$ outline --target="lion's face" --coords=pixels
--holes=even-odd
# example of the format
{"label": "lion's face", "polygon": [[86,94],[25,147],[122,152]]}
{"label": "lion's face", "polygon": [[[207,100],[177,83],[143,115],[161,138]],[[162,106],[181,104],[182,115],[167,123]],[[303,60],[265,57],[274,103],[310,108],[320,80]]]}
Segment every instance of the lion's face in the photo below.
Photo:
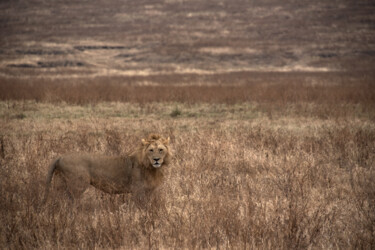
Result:
{"label": "lion's face", "polygon": [[145,147],[144,152],[144,156],[149,163],[153,168],[159,168],[166,162],[165,160],[169,153],[168,145],[169,141],[169,137],[168,139],[159,138],[156,140],[142,140],[144,147]]}

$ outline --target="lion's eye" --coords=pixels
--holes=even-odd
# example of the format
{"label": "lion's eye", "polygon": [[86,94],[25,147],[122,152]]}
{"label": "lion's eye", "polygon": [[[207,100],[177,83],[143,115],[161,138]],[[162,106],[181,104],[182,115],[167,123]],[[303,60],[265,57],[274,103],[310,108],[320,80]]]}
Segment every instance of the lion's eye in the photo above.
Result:
{"label": "lion's eye", "polygon": [[152,152],[155,150],[151,149],[148,151]]}
{"label": "lion's eye", "polygon": [[163,153],[163,149],[159,149],[160,154],[162,151]]}

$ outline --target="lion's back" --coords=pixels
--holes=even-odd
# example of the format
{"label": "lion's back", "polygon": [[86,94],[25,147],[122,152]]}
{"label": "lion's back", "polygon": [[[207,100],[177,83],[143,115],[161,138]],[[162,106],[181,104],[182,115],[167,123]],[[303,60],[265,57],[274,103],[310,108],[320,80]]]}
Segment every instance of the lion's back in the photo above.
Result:
{"label": "lion's back", "polygon": [[58,163],[59,169],[65,172],[75,172],[73,173],[85,172],[90,174],[110,176],[114,178],[124,173],[125,170],[129,170],[131,167],[131,162],[121,157],[110,157],[101,155],[84,153],[83,154],[77,153],[69,153],[71,154],[66,154],[61,157]]}

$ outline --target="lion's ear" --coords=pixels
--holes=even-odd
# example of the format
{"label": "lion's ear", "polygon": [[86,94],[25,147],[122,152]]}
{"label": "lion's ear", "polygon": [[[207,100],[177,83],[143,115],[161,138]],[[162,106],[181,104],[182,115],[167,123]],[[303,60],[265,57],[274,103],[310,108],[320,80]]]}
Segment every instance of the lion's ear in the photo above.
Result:
{"label": "lion's ear", "polygon": [[144,145],[144,146],[148,144],[148,141],[145,139],[140,140],[142,141],[142,145]]}
{"label": "lion's ear", "polygon": [[169,145],[170,139],[170,137],[166,138],[168,139],[164,139],[163,143],[166,145]]}

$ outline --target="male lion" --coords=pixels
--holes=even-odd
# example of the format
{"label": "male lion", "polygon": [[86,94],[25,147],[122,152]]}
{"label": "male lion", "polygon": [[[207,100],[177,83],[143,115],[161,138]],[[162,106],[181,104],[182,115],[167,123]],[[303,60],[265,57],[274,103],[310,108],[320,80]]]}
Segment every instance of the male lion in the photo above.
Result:
{"label": "male lion", "polygon": [[68,192],[68,195],[72,198],[80,195],[91,185],[98,189],[110,194],[129,193],[134,193],[136,199],[144,200],[145,194],[153,191],[163,182],[163,170],[162,166],[168,165],[171,157],[169,146],[169,137],[166,139],[156,134],[152,134],[146,139],[142,139],[142,143],[140,147],[131,154],[126,156],[110,157],[87,154],[68,154],[58,158],[51,165],[48,172],[44,202],[46,201],[54,172],[58,175],[60,182]]}

